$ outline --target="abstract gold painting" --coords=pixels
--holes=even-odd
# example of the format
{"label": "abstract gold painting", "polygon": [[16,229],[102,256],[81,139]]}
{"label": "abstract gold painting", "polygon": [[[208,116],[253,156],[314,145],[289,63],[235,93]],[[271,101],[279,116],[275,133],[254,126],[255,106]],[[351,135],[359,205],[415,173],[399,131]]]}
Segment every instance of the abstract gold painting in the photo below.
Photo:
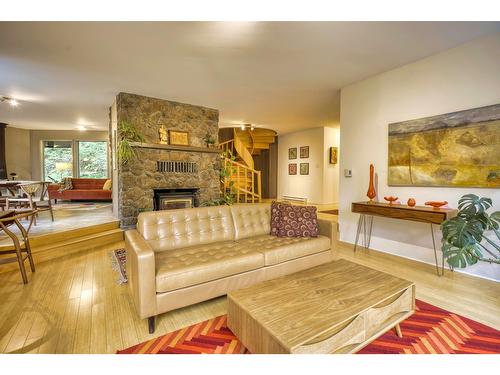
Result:
{"label": "abstract gold painting", "polygon": [[500,104],[407,121],[389,124],[388,167],[388,184],[394,186],[427,186],[500,188]]}

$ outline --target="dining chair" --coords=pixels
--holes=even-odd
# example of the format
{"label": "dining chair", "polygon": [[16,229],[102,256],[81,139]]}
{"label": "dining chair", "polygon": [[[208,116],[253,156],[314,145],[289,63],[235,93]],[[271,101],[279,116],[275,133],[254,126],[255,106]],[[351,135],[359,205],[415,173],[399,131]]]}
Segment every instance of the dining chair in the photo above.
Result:
{"label": "dining chair", "polygon": [[[32,210],[43,211],[50,211],[51,219],[54,222],[54,218],[51,200],[44,200],[44,196],[47,188],[48,182],[31,182],[29,183],[21,184],[18,186],[21,192],[21,196],[14,198],[7,198],[7,202],[6,209],[20,209],[27,208]],[[40,198],[36,199],[36,193],[41,190]],[[36,226],[36,217],[34,223]]]}
{"label": "dining chair", "polygon": [[[29,239],[29,232],[32,226],[37,211],[33,210],[27,211],[18,213],[14,212],[12,216],[5,217],[0,220],[0,231],[5,232],[12,242],[11,244],[4,245],[0,247],[0,254],[15,254],[15,257],[5,258],[0,258],[0,264],[12,263],[17,261],[18,263],[24,285],[28,283],[28,279],[24,262],[27,258],[29,260],[31,271],[35,273],[35,267],[32,255]],[[29,223],[26,227],[21,224],[21,219],[28,219]],[[13,228],[17,228],[20,232],[16,234]]]}

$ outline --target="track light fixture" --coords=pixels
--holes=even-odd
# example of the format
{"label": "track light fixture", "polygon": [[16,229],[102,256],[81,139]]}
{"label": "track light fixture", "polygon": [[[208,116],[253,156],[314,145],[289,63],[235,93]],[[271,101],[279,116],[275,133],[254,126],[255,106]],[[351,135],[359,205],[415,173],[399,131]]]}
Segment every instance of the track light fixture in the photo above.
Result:
{"label": "track light fixture", "polygon": [[16,99],[5,96],[1,96],[0,98],[0,102],[6,102],[10,104],[11,106],[16,107],[20,104],[19,103]]}

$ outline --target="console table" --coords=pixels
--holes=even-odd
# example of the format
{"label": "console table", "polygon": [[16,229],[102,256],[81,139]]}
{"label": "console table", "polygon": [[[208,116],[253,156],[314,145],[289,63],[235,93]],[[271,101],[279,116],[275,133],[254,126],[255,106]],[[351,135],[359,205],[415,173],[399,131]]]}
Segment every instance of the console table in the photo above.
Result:
{"label": "console table", "polygon": [[369,249],[373,222],[373,217],[376,216],[403,220],[420,222],[430,224],[431,234],[435,258],[436,272],[438,276],[444,275],[444,257],[442,256],[441,270],[440,270],[435,242],[434,229],[433,225],[439,225],[446,220],[457,215],[457,209],[443,208],[435,208],[423,206],[419,206],[411,207],[406,205],[381,203],[377,202],[353,202],[351,209],[353,213],[359,213],[360,215],[358,222],[354,251],[356,251],[361,231],[363,231],[363,246]]}

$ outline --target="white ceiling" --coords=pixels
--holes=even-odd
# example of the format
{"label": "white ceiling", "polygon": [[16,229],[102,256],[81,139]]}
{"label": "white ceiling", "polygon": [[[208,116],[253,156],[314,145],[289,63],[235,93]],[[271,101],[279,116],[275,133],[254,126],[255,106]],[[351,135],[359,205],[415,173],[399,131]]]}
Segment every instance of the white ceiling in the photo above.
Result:
{"label": "white ceiling", "polygon": [[85,125],[88,129],[105,130],[108,125],[108,108],[118,92],[123,91],[220,109],[220,126],[245,122],[267,127],[284,133],[304,128],[337,125],[339,120],[339,89],[346,85],[442,51],[487,34],[500,31],[500,23],[470,22],[267,22],[242,23],[200,22],[102,22],[62,22],[0,22],[0,94],[17,98],[21,104],[15,108],[0,102],[0,121],[16,127],[36,129],[76,129],[78,125]]}

